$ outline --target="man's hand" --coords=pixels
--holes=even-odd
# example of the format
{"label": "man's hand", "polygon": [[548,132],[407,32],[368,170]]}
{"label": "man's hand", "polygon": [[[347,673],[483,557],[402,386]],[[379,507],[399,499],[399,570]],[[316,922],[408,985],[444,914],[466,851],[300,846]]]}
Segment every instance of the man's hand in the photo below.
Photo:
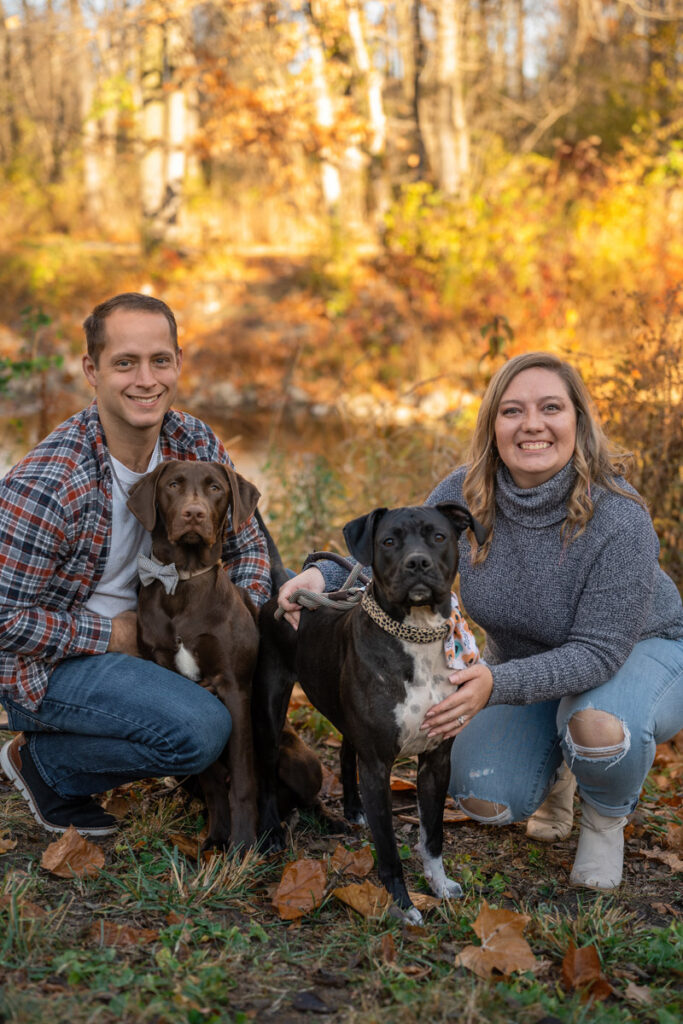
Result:
{"label": "man's hand", "polygon": [[478,662],[466,668],[453,673],[449,677],[449,682],[458,687],[457,691],[427,711],[421,728],[428,731],[429,736],[440,736],[445,739],[456,735],[488,703],[493,687],[493,678],[490,670],[484,663]]}
{"label": "man's hand", "polygon": [[306,570],[284,583],[278,592],[278,604],[285,612],[284,617],[294,629],[298,629],[301,607],[290,599],[295,591],[300,589],[312,591],[316,593],[324,593],[325,587],[325,580],[319,569],[314,566],[309,566]]}
{"label": "man's hand", "polygon": [[130,610],[121,613],[112,619],[112,629],[109,644],[107,650],[110,652],[123,653],[133,656],[140,657],[137,642],[137,617],[135,611]]}

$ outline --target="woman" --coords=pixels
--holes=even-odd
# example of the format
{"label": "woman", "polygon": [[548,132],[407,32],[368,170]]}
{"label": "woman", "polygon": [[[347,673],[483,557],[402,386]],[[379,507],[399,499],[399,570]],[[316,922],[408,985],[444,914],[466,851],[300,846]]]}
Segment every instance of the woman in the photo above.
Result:
{"label": "woman", "polygon": [[[426,502],[463,501],[490,533],[481,548],[469,533],[460,540],[460,592],[465,612],[486,631],[485,660],[450,676],[455,692],[428,712],[423,726],[431,735],[454,736],[450,792],[467,815],[488,824],[505,824],[535,815],[527,828],[536,838],[556,838],[570,832],[573,789],[563,764],[576,776],[582,807],[581,827],[571,884],[609,890],[620,884],[623,867],[623,829],[653,762],[655,747],[683,728],[683,607],[674,583],[658,566],[659,544],[643,501],[621,476],[622,464],[612,451],[592,411],[589,395],[576,369],[549,353],[529,353],[510,360],[492,379],[482,402],[467,464],[443,479]],[[334,589],[339,585],[338,567],[323,561],[283,586],[278,600],[293,622],[295,607],[289,596],[295,588]]]}

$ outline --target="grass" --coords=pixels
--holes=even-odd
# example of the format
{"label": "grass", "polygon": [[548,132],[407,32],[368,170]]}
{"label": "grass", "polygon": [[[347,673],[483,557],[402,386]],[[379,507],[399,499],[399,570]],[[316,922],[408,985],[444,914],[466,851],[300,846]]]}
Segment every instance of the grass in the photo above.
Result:
{"label": "grass", "polygon": [[[663,822],[680,823],[659,784],[647,786],[647,803],[661,797],[644,827],[629,839],[626,880],[615,896],[572,890],[566,885],[575,838],[551,846],[529,843],[520,825],[490,831],[471,822],[446,829],[446,869],[463,884],[464,898],[429,911],[424,928],[407,928],[389,912],[379,919],[366,920],[329,895],[315,911],[294,924],[280,920],[270,901],[287,859],[324,857],[338,843],[302,817],[291,829],[292,847],[284,854],[269,857],[252,850],[242,860],[221,855],[205,861],[180,852],[171,837],[182,835],[192,847],[204,823],[201,806],[157,781],[126,787],[130,808],[119,835],[103,842],[106,866],[95,878],[60,880],[40,867],[40,858],[50,839],[34,823],[18,793],[1,783],[2,832],[18,841],[14,849],[0,857],[2,899],[0,905],[0,1020],[17,1024],[46,1020],[107,1024],[111,1021],[199,1024],[221,1022],[333,1020],[340,1022],[412,1022],[420,1020],[478,1022],[678,1022],[682,1011],[683,916],[680,895],[669,867],[637,858],[639,846],[661,842]],[[526,936],[541,965],[541,971],[483,980],[454,963],[457,952],[477,940],[471,927],[483,901],[530,915]],[[595,944],[614,993],[606,1002],[582,1002],[581,993],[567,991],[561,980],[561,962],[571,941],[578,947]],[[417,829],[397,819],[397,835],[411,889],[424,887],[413,851]],[[335,750],[327,746],[318,721],[307,722],[300,712],[301,727],[314,726],[306,736],[335,770]],[[142,942],[107,946],[108,928],[141,929]],[[362,832],[348,844],[356,848],[365,837]],[[401,807],[413,797],[401,792]]]}

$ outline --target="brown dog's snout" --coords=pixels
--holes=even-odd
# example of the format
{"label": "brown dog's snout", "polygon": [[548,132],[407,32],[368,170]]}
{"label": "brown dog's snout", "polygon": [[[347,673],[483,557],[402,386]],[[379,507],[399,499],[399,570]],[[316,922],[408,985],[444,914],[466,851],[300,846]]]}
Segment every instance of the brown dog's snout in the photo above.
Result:
{"label": "brown dog's snout", "polygon": [[191,522],[201,522],[207,517],[208,509],[206,505],[195,498],[187,502],[180,511],[181,518],[186,521]]}

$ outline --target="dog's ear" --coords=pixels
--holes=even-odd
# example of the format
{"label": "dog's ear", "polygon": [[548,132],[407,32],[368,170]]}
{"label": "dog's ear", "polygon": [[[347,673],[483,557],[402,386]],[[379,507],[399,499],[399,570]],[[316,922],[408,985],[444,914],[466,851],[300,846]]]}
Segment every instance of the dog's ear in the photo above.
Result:
{"label": "dog's ear", "polygon": [[217,464],[225,474],[230,492],[230,504],[232,512],[232,531],[237,534],[241,525],[245,523],[254,513],[261,495],[256,486],[226,464]]}
{"label": "dog's ear", "polygon": [[460,533],[469,528],[473,530],[478,544],[480,545],[484,543],[487,537],[488,532],[485,528],[469,511],[465,506],[452,502],[441,502],[434,507],[445,516],[451,523],[458,533]]}
{"label": "dog's ear", "polygon": [[363,566],[371,566],[373,559],[373,548],[375,532],[379,521],[386,512],[387,508],[377,508],[371,512],[348,522],[343,529],[343,533],[349,552]]}
{"label": "dog's ear", "polygon": [[170,464],[162,461],[155,469],[146,475],[131,488],[127,502],[127,506],[148,532],[152,532],[156,524],[157,512],[156,494],[159,477],[162,471]]}

